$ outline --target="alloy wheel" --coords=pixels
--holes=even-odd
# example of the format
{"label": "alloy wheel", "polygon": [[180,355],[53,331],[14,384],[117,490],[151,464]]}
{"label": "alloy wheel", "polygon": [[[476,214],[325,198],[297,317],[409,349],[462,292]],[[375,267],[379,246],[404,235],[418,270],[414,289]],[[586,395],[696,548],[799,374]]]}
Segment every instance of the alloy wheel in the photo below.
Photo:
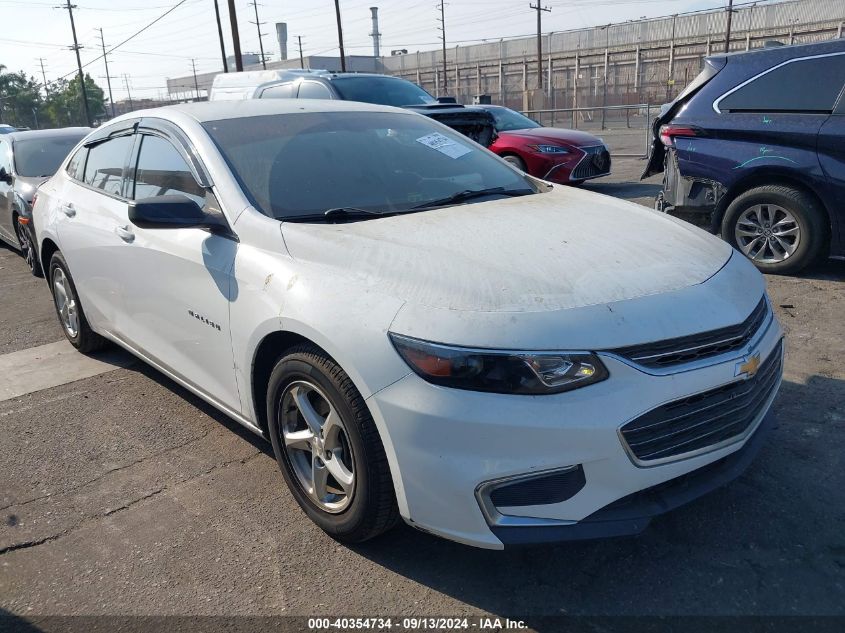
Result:
{"label": "alloy wheel", "polygon": [[756,204],[743,211],[737,220],[734,231],[737,246],[749,258],[754,261],[768,264],[779,263],[792,256],[798,247],[801,239],[800,228],[794,215],[786,209],[776,204]]}
{"label": "alloy wheel", "polygon": [[356,482],[353,454],[345,426],[339,414],[321,389],[311,382],[300,380],[289,384],[282,394],[279,415],[280,442],[284,447],[285,453],[299,484],[309,497],[320,509],[333,514],[340,513],[348,507],[354,495]]}
{"label": "alloy wheel", "polygon": [[32,243],[30,239],[28,231],[18,222],[15,227],[22,254],[31,271],[35,269],[35,255]]}
{"label": "alloy wheel", "polygon": [[53,292],[55,304],[62,324],[70,337],[72,338],[76,337],[79,331],[79,318],[77,302],[71,286],[64,272],[61,268],[55,268],[53,276]]}

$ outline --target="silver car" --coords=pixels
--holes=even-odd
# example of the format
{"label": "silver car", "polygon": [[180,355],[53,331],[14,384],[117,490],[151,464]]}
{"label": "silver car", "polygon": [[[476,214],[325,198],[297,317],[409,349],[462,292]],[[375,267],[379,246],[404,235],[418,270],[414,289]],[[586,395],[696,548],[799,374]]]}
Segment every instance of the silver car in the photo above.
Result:
{"label": "silver car", "polygon": [[53,175],[69,152],[92,129],[82,127],[72,128],[13,132],[0,136],[0,239],[20,251],[34,275],[41,276],[41,269],[34,244],[34,233],[31,224],[31,204],[38,186]]}

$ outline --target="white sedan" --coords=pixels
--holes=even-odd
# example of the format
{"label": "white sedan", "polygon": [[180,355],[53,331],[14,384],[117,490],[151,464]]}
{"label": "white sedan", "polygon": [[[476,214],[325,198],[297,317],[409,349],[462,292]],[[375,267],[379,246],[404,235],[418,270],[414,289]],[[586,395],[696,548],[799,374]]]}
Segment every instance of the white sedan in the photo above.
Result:
{"label": "white sedan", "polygon": [[348,102],[259,100],[190,104],[130,113],[94,131],[74,150],[58,173],[42,187],[33,212],[38,246],[65,335],[83,353],[111,341],[127,349],[271,442],[288,488],[307,515],[334,538],[355,543],[383,533],[398,520],[456,541],[486,548],[638,533],[655,516],[737,477],[753,457],[771,421],[770,409],[782,375],[782,331],[771,310],[760,274],[724,242],[695,228],[631,203],[534,180],[447,127],[410,111]]}

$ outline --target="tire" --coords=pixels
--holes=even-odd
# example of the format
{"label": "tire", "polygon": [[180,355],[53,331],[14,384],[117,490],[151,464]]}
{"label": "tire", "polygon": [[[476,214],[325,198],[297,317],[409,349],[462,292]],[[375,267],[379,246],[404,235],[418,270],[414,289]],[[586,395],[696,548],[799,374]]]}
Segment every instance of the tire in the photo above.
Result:
{"label": "tire", "polygon": [[[290,491],[306,515],[332,538],[345,543],[359,543],[378,536],[395,525],[399,515],[386,455],[374,422],[363,399],[346,373],[320,349],[309,343],[290,349],[277,363],[270,376],[267,393],[267,411],[268,429],[275,456]],[[313,433],[302,412],[310,408],[319,426],[319,433]],[[329,418],[340,420],[340,424],[327,424]],[[308,402],[303,406],[297,405],[303,398]],[[322,486],[312,483],[319,479],[323,481]]]}
{"label": "tire", "polygon": [[[87,354],[101,349],[106,346],[108,341],[92,330],[86,318],[74,283],[71,276],[66,262],[61,253],[57,251],[52,256],[49,267],[49,281],[59,322],[66,337],[79,352]],[[71,319],[68,314],[76,317]]]}
{"label": "tire", "polygon": [[721,230],[722,237],[750,259],[761,272],[773,274],[793,274],[799,272],[826,254],[828,235],[828,226],[826,214],[814,197],[802,191],[785,186],[767,185],[751,189],[736,197],[727,208],[722,221]]}
{"label": "tire", "polygon": [[27,264],[32,275],[36,277],[43,277],[43,274],[34,245],[34,241],[27,227],[19,222],[16,217],[14,220],[16,234],[20,247],[21,253]]}
{"label": "tire", "polygon": [[525,162],[518,156],[513,154],[507,154],[502,156],[503,159],[518,169],[528,174],[527,169]]}

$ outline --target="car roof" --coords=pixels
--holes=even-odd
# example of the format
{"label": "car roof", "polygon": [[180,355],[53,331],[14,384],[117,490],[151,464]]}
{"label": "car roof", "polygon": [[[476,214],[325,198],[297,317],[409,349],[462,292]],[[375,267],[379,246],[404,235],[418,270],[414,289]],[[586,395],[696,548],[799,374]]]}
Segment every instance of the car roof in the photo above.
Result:
{"label": "car roof", "polygon": [[763,62],[770,57],[777,60],[788,59],[830,53],[845,52],[845,39],[835,39],[819,42],[777,46],[766,46],[746,51],[740,51],[711,56],[711,58],[728,58],[732,64],[746,62]]}
{"label": "car roof", "polygon": [[61,128],[38,130],[18,131],[7,134],[4,138],[10,139],[13,143],[17,141],[45,139],[46,140],[60,138],[75,138],[80,139],[92,131],[92,128],[82,127],[71,127],[69,128]]}
{"label": "car roof", "polygon": [[291,114],[307,112],[387,112],[414,115],[409,110],[388,106],[341,100],[281,99],[245,99],[241,100],[200,102],[179,104],[131,112],[114,119],[110,124],[121,120],[145,117],[167,117],[172,114],[181,114],[186,115],[200,122],[278,114]]}

